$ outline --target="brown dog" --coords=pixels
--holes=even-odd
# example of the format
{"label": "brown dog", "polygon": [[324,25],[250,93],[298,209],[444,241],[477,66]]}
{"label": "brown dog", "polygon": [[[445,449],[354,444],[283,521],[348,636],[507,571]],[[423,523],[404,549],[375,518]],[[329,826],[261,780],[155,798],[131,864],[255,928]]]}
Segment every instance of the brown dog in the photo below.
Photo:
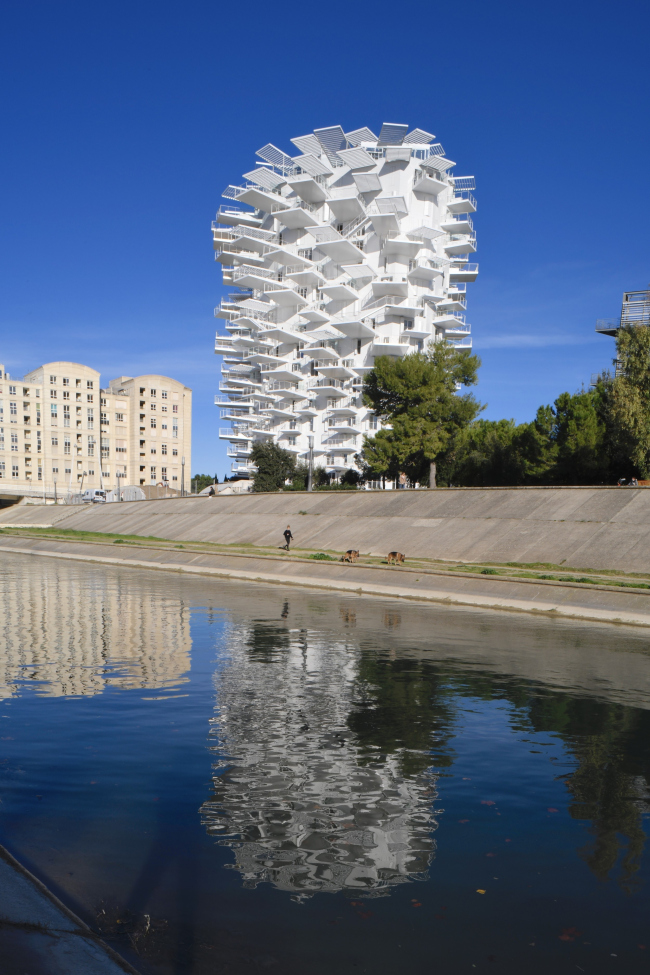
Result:
{"label": "brown dog", "polygon": [[358,559],[359,555],[359,550],[349,550],[342,556],[341,560],[342,562],[346,561],[350,563],[354,562]]}
{"label": "brown dog", "polygon": [[405,562],[405,557],[402,553],[396,552],[392,552],[388,554],[387,561],[389,565],[393,563],[397,565],[397,564]]}

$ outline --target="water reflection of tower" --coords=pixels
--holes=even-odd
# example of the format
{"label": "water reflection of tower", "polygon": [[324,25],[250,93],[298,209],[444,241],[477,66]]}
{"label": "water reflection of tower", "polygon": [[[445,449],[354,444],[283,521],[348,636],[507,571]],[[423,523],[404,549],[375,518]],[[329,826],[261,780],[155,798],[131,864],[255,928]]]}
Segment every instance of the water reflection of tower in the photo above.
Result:
{"label": "water reflection of tower", "polygon": [[355,647],[331,641],[314,631],[293,631],[267,623],[233,626],[230,663],[218,674],[217,709],[212,732],[219,741],[213,796],[200,810],[207,830],[233,849],[236,866],[248,887],[266,881],[282,889],[302,894],[348,889],[376,896],[396,884],[424,878],[435,848],[432,832],[437,826],[431,808],[436,795],[436,777],[430,770],[409,777],[400,770],[403,764],[399,752],[388,756],[363,753],[347,724],[351,711],[359,704],[358,654]]}
{"label": "water reflection of tower", "polygon": [[45,696],[87,696],[100,693],[107,687],[159,689],[177,685],[189,670],[191,645],[189,610],[177,596],[135,583],[132,574],[113,574],[50,560],[38,565],[34,559],[17,557],[0,579],[3,611],[0,623],[0,698],[10,697],[21,683],[39,684],[39,693]]}

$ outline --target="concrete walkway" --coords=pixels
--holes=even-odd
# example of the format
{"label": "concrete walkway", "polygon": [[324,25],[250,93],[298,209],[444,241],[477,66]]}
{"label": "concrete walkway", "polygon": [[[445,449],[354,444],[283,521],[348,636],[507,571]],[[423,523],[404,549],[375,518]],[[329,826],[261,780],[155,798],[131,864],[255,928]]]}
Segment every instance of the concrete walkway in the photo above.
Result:
{"label": "concrete walkway", "polygon": [[98,938],[95,934],[4,849],[0,847],[0,968],[2,975],[129,975],[137,975],[136,971]]}
{"label": "concrete walkway", "polygon": [[504,610],[603,623],[617,623],[650,627],[650,590],[618,589],[605,583],[597,585],[515,578],[501,575],[481,575],[438,569],[378,566],[314,561],[297,557],[193,552],[189,543],[182,549],[121,545],[117,547],[111,542],[57,540],[0,534],[0,553],[17,553],[42,557],[102,563],[137,569],[154,569],[213,577],[344,592],[494,610]]}

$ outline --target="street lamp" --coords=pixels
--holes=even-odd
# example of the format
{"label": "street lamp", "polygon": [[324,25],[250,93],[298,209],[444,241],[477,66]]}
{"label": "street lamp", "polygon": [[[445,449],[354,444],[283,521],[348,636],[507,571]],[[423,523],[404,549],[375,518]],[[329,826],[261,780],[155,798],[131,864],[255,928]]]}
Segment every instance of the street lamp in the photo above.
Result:
{"label": "street lamp", "polygon": [[307,486],[307,491],[312,493],[313,489],[313,457],[314,439],[313,435],[308,437],[309,449],[309,462]]}
{"label": "street lamp", "polygon": [[82,471],[81,485],[80,488],[80,494],[83,494],[83,485],[85,476],[87,476],[87,472],[86,471]]}
{"label": "street lamp", "polygon": [[181,497],[184,497],[185,490],[184,487],[184,478],[185,462],[185,458],[186,457],[182,456],[181,467],[182,467],[181,476]]}

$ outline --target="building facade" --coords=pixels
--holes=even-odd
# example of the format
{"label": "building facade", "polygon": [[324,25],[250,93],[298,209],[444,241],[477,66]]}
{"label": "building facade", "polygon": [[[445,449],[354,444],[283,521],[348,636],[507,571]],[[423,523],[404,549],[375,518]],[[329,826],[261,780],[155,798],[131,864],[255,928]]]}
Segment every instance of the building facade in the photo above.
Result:
{"label": "building facade", "polygon": [[[602,319],[597,320],[596,331],[600,334],[616,337],[620,328],[626,325],[650,327],[650,288],[642,291],[625,292],[623,296],[620,316],[616,318]],[[618,361],[615,359],[615,370],[618,375],[619,369]],[[592,378],[592,385],[598,378],[595,374]]]}
{"label": "building facade", "polygon": [[99,372],[82,364],[61,361],[44,364],[19,379],[12,379],[0,363],[0,494],[64,495],[78,493],[81,488],[102,488],[109,490],[124,486],[161,484],[180,490],[183,473],[183,457],[189,481],[191,458],[191,390],[178,381],[159,375],[120,377],[102,389]]}
{"label": "building facade", "polygon": [[478,265],[469,261],[476,250],[474,177],[451,175],[455,165],[429,132],[386,122],[377,137],[368,127],[345,133],[339,125],[290,140],[299,152],[291,156],[270,144],[259,150],[255,168],[244,174],[244,184],[228,187],[223,194],[231,203],[220,207],[213,228],[215,257],[222,265],[224,283],[235,288],[214,311],[225,323],[226,335],[217,334],[215,352],[223,356],[222,378],[216,403],[229,427],[220,428],[219,437],[228,441],[233,473],[246,477],[255,471],[249,459],[254,441],[272,439],[305,463],[312,444],[314,461],[336,478],[354,464],[364,436],[378,430],[381,422],[362,404],[362,380],[379,355],[399,357],[425,349],[430,342],[445,340],[458,348],[471,348],[470,327],[465,320],[466,284],[477,279]]}

